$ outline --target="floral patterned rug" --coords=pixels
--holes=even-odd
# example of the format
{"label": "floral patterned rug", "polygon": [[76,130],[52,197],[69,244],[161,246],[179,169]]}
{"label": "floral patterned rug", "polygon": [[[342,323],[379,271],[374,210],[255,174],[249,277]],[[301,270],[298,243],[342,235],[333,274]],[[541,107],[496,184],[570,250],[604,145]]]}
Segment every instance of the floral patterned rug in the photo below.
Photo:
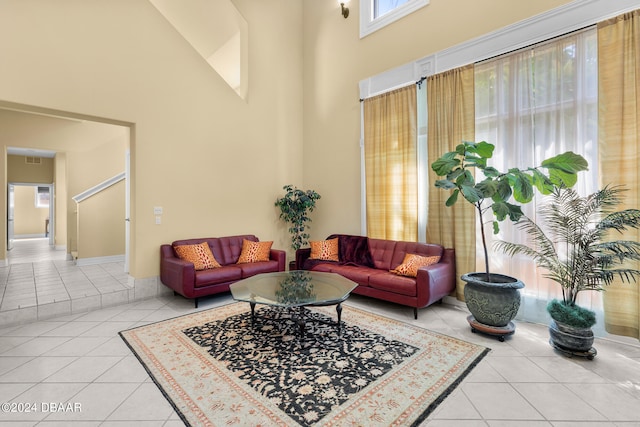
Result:
{"label": "floral patterned rug", "polygon": [[185,423],[191,426],[366,426],[419,425],[486,354],[490,349],[350,307],[344,307],[341,328],[335,324],[335,307],[320,307],[306,310],[304,334],[300,332],[299,324],[285,309],[257,306],[255,323],[252,322],[248,304],[234,303],[228,305],[124,331],[120,334]]}

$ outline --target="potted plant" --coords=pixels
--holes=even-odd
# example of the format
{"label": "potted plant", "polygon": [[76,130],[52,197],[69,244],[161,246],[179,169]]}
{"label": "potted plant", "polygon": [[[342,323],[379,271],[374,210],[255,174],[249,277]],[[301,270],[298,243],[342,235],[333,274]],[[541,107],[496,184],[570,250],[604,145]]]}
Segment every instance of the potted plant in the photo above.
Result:
{"label": "potted plant", "polygon": [[541,267],[547,271],[545,276],[562,286],[562,299],[555,299],[549,302],[547,309],[552,319],[549,328],[552,345],[560,350],[573,354],[581,354],[591,359],[597,352],[592,348],[593,338],[592,326],[596,323],[596,316],[594,312],[576,304],[578,294],[583,291],[601,291],[616,278],[629,282],[635,282],[640,276],[640,271],[626,266],[627,261],[640,259],[640,243],[635,241],[611,239],[612,232],[622,232],[631,228],[636,229],[640,228],[640,209],[614,210],[622,202],[621,193],[623,188],[608,186],[582,198],[574,189],[558,187],[553,190],[550,200],[538,210],[538,218],[542,227],[527,216],[521,216],[517,226],[529,236],[531,246],[502,241],[496,242],[496,247],[511,256],[521,254],[530,257]]}
{"label": "potted plant", "polygon": [[[509,276],[490,272],[485,225],[485,214],[492,212],[492,227],[495,234],[499,233],[499,223],[508,218],[512,221],[518,221],[523,215],[520,205],[530,202],[533,198],[535,189],[544,194],[550,194],[557,185],[572,187],[577,180],[577,172],[587,169],[588,165],[583,157],[572,152],[567,152],[542,161],[539,166],[524,169],[512,168],[505,172],[501,172],[487,163],[493,156],[495,146],[485,141],[479,142],[464,142],[458,145],[455,151],[446,153],[430,165],[438,176],[445,178],[436,181],[435,187],[453,192],[446,202],[446,206],[452,206],[459,200],[460,196],[474,207],[479,217],[485,265],[485,271],[468,273],[460,276],[466,283],[464,291],[465,301],[472,315],[468,319],[474,332],[478,330],[499,336],[502,341],[505,335],[513,334],[515,326],[511,321],[517,313],[520,305],[520,290],[525,285],[519,280]],[[484,177],[474,177],[473,170],[480,171]],[[512,197],[518,204],[510,202]]]}
{"label": "potted plant", "polygon": [[304,191],[291,185],[285,185],[283,188],[286,192],[284,196],[276,200],[275,205],[280,208],[280,213],[279,218],[289,225],[288,230],[291,236],[291,248],[295,251],[308,244],[309,234],[307,233],[308,223],[312,221],[308,214],[314,210],[316,203],[321,197],[318,193],[313,190]]}

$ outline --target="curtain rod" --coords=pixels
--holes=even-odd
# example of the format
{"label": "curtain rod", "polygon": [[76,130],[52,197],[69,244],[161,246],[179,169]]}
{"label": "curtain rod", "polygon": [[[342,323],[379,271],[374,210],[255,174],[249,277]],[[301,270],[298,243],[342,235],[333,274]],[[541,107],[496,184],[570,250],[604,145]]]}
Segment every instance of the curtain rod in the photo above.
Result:
{"label": "curtain rod", "polygon": [[[428,78],[425,76],[421,77],[420,78],[420,79],[413,84],[417,85],[419,87],[421,87],[422,83]],[[362,102],[366,99],[368,99],[388,92],[390,91],[386,91],[366,98],[360,98],[358,102]],[[402,86],[405,87],[407,86]]]}

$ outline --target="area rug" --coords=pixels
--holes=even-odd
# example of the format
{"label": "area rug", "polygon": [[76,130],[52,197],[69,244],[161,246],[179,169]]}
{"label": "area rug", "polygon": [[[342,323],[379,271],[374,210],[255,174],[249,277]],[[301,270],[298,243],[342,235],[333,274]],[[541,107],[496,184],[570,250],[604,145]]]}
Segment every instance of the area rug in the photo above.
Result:
{"label": "area rug", "polygon": [[490,349],[348,306],[342,313],[343,323],[339,329],[335,323],[336,313],[334,307],[319,307],[308,310],[303,335],[297,322],[283,309],[260,306],[253,324],[248,304],[234,303],[227,305],[124,331],[119,333],[187,426],[417,426],[431,413],[487,353]]}

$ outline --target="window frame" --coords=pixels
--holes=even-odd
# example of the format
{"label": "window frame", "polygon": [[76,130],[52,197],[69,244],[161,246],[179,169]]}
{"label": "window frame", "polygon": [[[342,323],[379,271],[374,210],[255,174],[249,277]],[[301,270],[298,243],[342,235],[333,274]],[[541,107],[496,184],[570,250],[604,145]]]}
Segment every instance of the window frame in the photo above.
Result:
{"label": "window frame", "polygon": [[409,0],[405,3],[379,17],[374,19],[373,15],[374,7],[373,2],[376,0],[362,0],[360,4],[360,38],[363,38],[372,33],[426,6],[430,3],[430,0]]}
{"label": "window frame", "polygon": [[[36,185],[35,188],[35,208],[44,208],[49,209],[51,201],[51,190],[49,186],[45,185]],[[41,192],[40,189],[47,189]],[[46,203],[44,202],[46,198]],[[46,197],[43,196],[46,194]]]}

